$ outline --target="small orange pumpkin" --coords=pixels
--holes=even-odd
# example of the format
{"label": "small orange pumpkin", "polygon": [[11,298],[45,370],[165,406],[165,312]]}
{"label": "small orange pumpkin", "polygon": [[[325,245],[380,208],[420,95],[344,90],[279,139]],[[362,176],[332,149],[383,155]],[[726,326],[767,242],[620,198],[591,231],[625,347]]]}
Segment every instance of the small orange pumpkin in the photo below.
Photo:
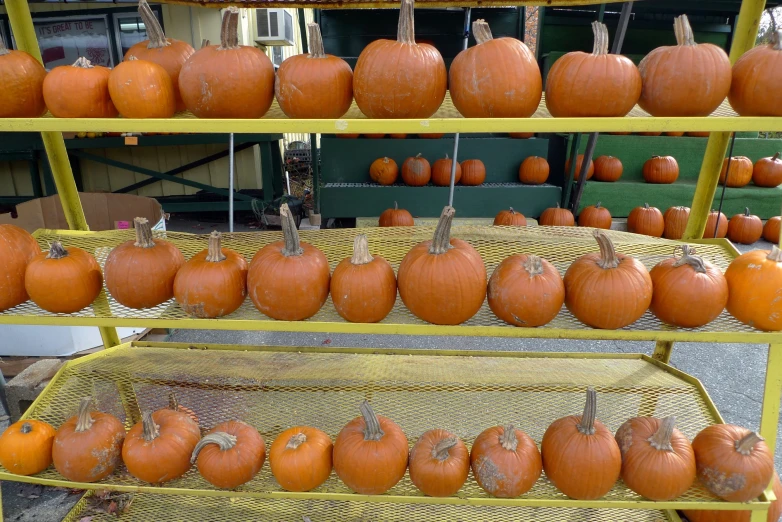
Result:
{"label": "small orange pumpkin", "polygon": [[654,156],[645,162],[643,168],[643,175],[645,182],[655,184],[672,184],[678,179],[679,173],[679,167],[676,159],[671,156]]}
{"label": "small orange pumpkin", "polygon": [[447,431],[440,429],[434,429],[426,432],[421,436],[410,451],[409,464],[410,479],[416,487],[426,495],[434,497],[445,497],[455,495],[466,481],[470,468],[470,455],[466,446],[458,437]]}
{"label": "small orange pumpkin", "polygon": [[516,226],[523,227],[528,224],[524,215],[515,211],[511,206],[508,210],[502,210],[495,216],[493,224],[495,226]]}
{"label": "small orange pumpkin", "polygon": [[408,134],[402,133],[392,133],[388,135],[389,138],[396,139],[406,139],[407,135]]}
{"label": "small orange pumpkin", "polygon": [[387,135],[380,133],[371,133],[369,134],[364,134],[363,137],[369,139],[382,139]]}
{"label": "small orange pumpkin", "polygon": [[[747,185],[752,180],[753,170],[753,164],[749,158],[742,156],[735,156],[733,157],[724,159],[719,181],[720,184],[725,184],[727,178],[727,187],[742,187]],[[728,165],[730,161],[730,171],[728,174]]]}
{"label": "small orange pumpkin", "polygon": [[780,226],[782,223],[782,217],[776,216],[769,219],[765,224],[763,228],[763,238],[767,241],[774,243],[779,243],[781,238],[780,233]]}
{"label": "small orange pumpkin", "polygon": [[[583,154],[577,155],[576,164],[574,172],[574,180],[578,180],[582,170],[584,158]],[[588,164],[586,176],[586,181],[592,178],[595,170],[594,163],[591,159]],[[569,156],[565,164],[565,177],[569,176],[570,171],[571,167],[571,161]]]}
{"label": "small orange pumpkin", "polygon": [[623,173],[623,166],[620,160],[617,158],[610,156],[603,155],[594,160],[594,178],[596,181],[607,182],[614,182],[619,180]]}
{"label": "small orange pumpkin", "polygon": [[726,238],[729,224],[727,218],[724,213],[713,210],[708,215],[703,236],[705,238]]}
{"label": "small orange pumpkin", "polygon": [[422,134],[418,134],[418,137],[424,139],[438,139],[442,138],[446,134],[442,133],[426,133]]}
{"label": "small orange pumpkin", "polygon": [[[682,510],[690,522],[750,522],[752,511],[700,510]],[[774,495],[776,496],[776,500],[772,502],[767,515],[766,522],[778,522],[782,514],[782,481],[780,481],[779,475],[775,473],[773,488]]]}
{"label": "small orange pumpkin", "polygon": [[14,225],[0,224],[0,271],[5,277],[0,277],[0,312],[7,310],[25,302],[29,299],[25,286],[24,278],[28,263],[41,252],[37,242],[27,231]]}
{"label": "small orange pumpkin", "polygon": [[7,49],[2,38],[0,38],[0,82],[4,86],[0,91],[0,118],[28,118],[39,117],[46,113],[47,109],[43,93],[43,85],[47,74],[42,64],[27,52]]}
{"label": "small orange pumpkin", "polygon": [[252,480],[260,470],[265,460],[266,451],[264,439],[255,428],[241,421],[229,421],[217,425],[195,445],[190,458],[190,464],[195,463],[201,476],[211,484],[222,489],[233,489]]}
{"label": "small orange pumpkin", "polygon": [[727,237],[735,243],[746,244],[753,244],[761,238],[763,231],[763,223],[757,215],[750,215],[749,208],[745,208],[744,214],[737,214],[732,217],[728,224]]}
{"label": "small orange pumpkin", "polygon": [[660,131],[651,131],[647,132],[638,132],[637,135],[644,136],[658,136],[662,135],[662,132]]}
{"label": "small orange pumpkin", "polygon": [[56,431],[52,426],[45,422],[31,419],[27,419],[11,424],[0,436],[0,465],[13,474],[27,476],[36,474],[47,469],[52,464],[52,447]]}
{"label": "small orange pumpkin", "polygon": [[575,219],[571,211],[567,209],[560,208],[559,202],[556,207],[545,209],[541,214],[539,218],[539,225],[544,226],[575,226]]}
{"label": "small orange pumpkin", "polygon": [[663,215],[659,209],[655,207],[651,207],[646,203],[641,207],[635,207],[629,214],[627,220],[628,232],[646,235],[654,237],[661,237],[665,229],[665,223]]}
{"label": "small orange pumpkin", "polygon": [[174,88],[170,75],[162,66],[150,61],[137,59],[131,56],[128,60],[124,61],[112,69],[108,79],[108,87],[112,103],[124,118],[171,118],[176,111],[176,102]]}
{"label": "small orange pumpkin", "polygon": [[529,156],[521,164],[519,168],[519,178],[520,182],[533,185],[537,185],[545,183],[549,177],[550,169],[549,165],[546,159],[538,156]]}
{"label": "small orange pumpkin", "polygon": [[386,157],[375,159],[370,166],[369,173],[372,180],[381,185],[391,185],[395,183],[398,177],[399,171],[396,163],[393,159]]}
{"label": "small orange pumpkin", "polygon": [[[446,154],[445,158],[437,159],[432,167],[431,181],[435,186],[450,186],[451,173],[453,166],[453,160]],[[456,162],[455,167],[454,184],[458,184],[462,175],[462,171],[460,163]]]}
{"label": "small orange pumpkin", "polygon": [[706,131],[691,131],[684,134],[689,137],[703,137],[707,138],[710,136],[710,132]]}
{"label": "small orange pumpkin", "polygon": [[413,157],[408,157],[403,163],[401,171],[401,176],[404,183],[410,186],[424,186],[428,184],[431,178],[431,168],[429,163],[420,153]]}
{"label": "small orange pumpkin", "polygon": [[531,132],[513,132],[508,134],[509,138],[520,139],[528,139],[534,137],[535,133]]}
{"label": "small orange pumpkin", "polygon": [[379,221],[379,227],[405,226],[414,226],[415,224],[413,217],[407,210],[398,208],[397,202],[395,200],[393,209],[387,209],[380,214]]}
{"label": "small orange pumpkin", "polygon": [[684,136],[685,133],[682,131],[666,131],[668,132],[664,132],[664,136],[679,137]]}
{"label": "small orange pumpkin", "polygon": [[741,255],[732,261],[725,273],[729,289],[728,312],[743,323],[765,331],[782,331],[782,302],[779,298],[779,290],[782,286],[782,251],[774,244],[770,252],[755,250]]}
{"label": "small orange pumpkin", "polygon": [[467,186],[474,186],[481,185],[486,180],[486,170],[482,161],[477,159],[470,159],[462,162],[461,166],[462,168],[462,173],[461,184]]}
{"label": "small orange pumpkin", "polygon": [[535,443],[527,434],[511,425],[507,426],[497,426],[484,430],[474,441],[471,452],[470,459],[474,477],[482,489],[493,496],[501,498],[514,498],[529,491],[541,475],[543,465],[541,456]]}
{"label": "small orange pumpkin", "polygon": [[776,187],[782,184],[782,159],[780,159],[780,153],[777,153],[771,157],[762,158],[756,162],[753,168],[752,180],[756,186],[765,187]]}
{"label": "small orange pumpkin", "polygon": [[329,436],[324,432],[314,427],[302,426],[296,426],[283,431],[273,442],[269,451],[269,461],[272,473],[281,487],[287,491],[303,492],[317,488],[329,478],[332,468],[332,461],[333,445]]}
{"label": "small orange pumpkin", "polygon": [[782,31],[774,25],[770,44],[759,45],[749,50],[740,57],[732,67],[732,80],[728,100],[736,112],[742,116],[782,116],[782,110],[779,103],[782,78],[780,71],[782,67]]}
{"label": "small orange pumpkin", "polygon": [[503,260],[494,271],[489,281],[487,295],[489,306],[496,316],[511,325],[525,327],[535,327],[547,324],[558,314],[564,302],[565,290],[562,278],[556,268],[546,260],[534,255],[513,255]]}
{"label": "small orange pumpkin", "polygon": [[112,118],[117,116],[118,112],[112,101],[109,92],[108,83],[111,70],[100,66],[93,66],[87,58],[79,57],[73,65],[58,66],[50,71],[43,83],[43,93],[46,105],[53,116],[61,118]]}
{"label": "small orange pumpkin", "polygon": [[612,218],[610,212],[604,207],[602,207],[600,202],[597,202],[597,204],[586,207],[582,210],[579,216],[578,225],[585,227],[591,227],[603,229],[610,229],[612,224]]}
{"label": "small orange pumpkin", "polygon": [[664,218],[664,227],[663,238],[677,240],[682,238],[685,232],[690,213],[690,207],[676,206],[667,209],[663,216]]}

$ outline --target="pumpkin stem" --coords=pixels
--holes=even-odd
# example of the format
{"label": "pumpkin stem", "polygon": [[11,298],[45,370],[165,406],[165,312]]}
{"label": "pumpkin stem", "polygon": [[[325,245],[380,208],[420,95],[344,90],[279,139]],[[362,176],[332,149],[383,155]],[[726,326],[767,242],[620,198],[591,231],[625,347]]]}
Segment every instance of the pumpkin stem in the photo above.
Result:
{"label": "pumpkin stem", "polygon": [[650,437],[647,440],[654,449],[661,451],[666,451],[673,452],[674,450],[672,446],[671,439],[676,421],[675,416],[669,416],[662,420],[662,422],[658,430]]}
{"label": "pumpkin stem", "polygon": [[414,17],[414,0],[402,0],[400,8],[400,12],[398,24],[397,42],[415,45]]}
{"label": "pumpkin stem", "polygon": [[220,262],[226,259],[226,256],[222,253],[221,244],[221,238],[222,236],[220,232],[215,230],[210,235],[208,242],[208,253],[205,259],[208,262]]}
{"label": "pumpkin stem", "polygon": [[351,264],[356,265],[364,265],[372,262],[374,257],[369,253],[367,236],[364,234],[358,234],[354,240],[353,255],[351,259]]}
{"label": "pumpkin stem", "polygon": [[87,431],[91,428],[94,422],[90,414],[92,407],[92,403],[93,401],[91,397],[86,397],[81,399],[80,405],[79,407],[75,432],[79,433]]}
{"label": "pumpkin stem", "polygon": [[296,226],[295,221],[286,202],[280,208],[281,223],[284,239],[284,247],[281,251],[285,257],[298,256],[303,255],[303,250],[300,245],[300,240],[298,230]]}
{"label": "pumpkin stem", "polygon": [[68,252],[59,241],[55,241],[51,244],[49,252],[46,258],[49,259],[60,259],[68,256]]}
{"label": "pumpkin stem", "polygon": [[596,418],[596,393],[594,389],[590,387],[587,390],[585,406],[583,414],[577,428],[580,433],[586,435],[594,435],[595,431],[594,425]]}
{"label": "pumpkin stem", "polygon": [[159,437],[159,426],[154,421],[152,417],[152,412],[145,412],[142,416],[143,437],[145,441],[150,442],[154,440]]}
{"label": "pumpkin stem", "polygon": [[[772,160],[773,161],[777,161],[780,157],[781,152],[778,152],[774,154],[775,155],[771,158]],[[782,50],[781,48],[780,50]]]}
{"label": "pumpkin stem", "polygon": [[735,447],[737,452],[745,456],[749,456],[757,443],[766,440],[756,432],[752,432],[735,442]]}
{"label": "pumpkin stem", "polygon": [[196,445],[192,453],[190,461],[191,463],[195,463],[202,449],[210,444],[216,444],[221,451],[227,451],[235,447],[237,442],[237,437],[225,432],[213,432],[203,437]]}
{"label": "pumpkin stem", "polygon": [[601,203],[602,202],[598,201],[595,206],[596,210],[597,209],[601,208]]}
{"label": "pumpkin stem", "polygon": [[429,249],[429,253],[432,254],[437,255],[446,253],[452,247],[450,243],[450,232],[455,211],[454,207],[446,206],[442,212],[435,231],[432,243]]}
{"label": "pumpkin stem", "polygon": [[146,248],[150,248],[156,246],[153,240],[152,231],[147,219],[148,218],[138,217],[134,219],[134,224],[136,236],[136,241],[134,245],[137,247]]}
{"label": "pumpkin stem", "polygon": [[171,410],[176,411],[180,411],[178,400],[174,392],[170,392],[169,395],[169,404],[168,408]]}
{"label": "pumpkin stem", "polygon": [[679,45],[687,45],[692,46],[697,45],[695,41],[692,29],[686,14],[684,14],[674,19],[674,29],[678,46]]}
{"label": "pumpkin stem", "polygon": [[597,265],[604,269],[612,269],[619,266],[620,262],[616,255],[616,252],[613,244],[610,238],[600,229],[595,229],[593,234],[598,243],[600,250],[600,260]]}
{"label": "pumpkin stem", "polygon": [[10,54],[10,50],[8,50],[2,37],[0,37],[0,56]]}
{"label": "pumpkin stem", "polygon": [[449,452],[450,449],[457,445],[458,441],[457,437],[450,437],[442,439],[432,450],[431,456],[437,460],[444,461],[448,459],[450,455]]}
{"label": "pumpkin stem", "polygon": [[[768,253],[767,259],[778,263],[782,262],[782,250],[776,245],[772,245],[772,250]],[[782,244],[782,239],[781,242]]]}
{"label": "pumpkin stem", "polygon": [[644,203],[644,209],[648,209],[646,210],[650,209],[650,207],[648,203]]}
{"label": "pumpkin stem", "polygon": [[373,410],[369,402],[365,400],[360,406],[360,411],[363,417],[365,423],[364,436],[364,440],[372,440],[379,441],[385,434],[380,425],[379,420]]}
{"label": "pumpkin stem", "polygon": [[748,217],[750,216],[750,212],[748,207],[745,207],[745,211],[744,216]]}
{"label": "pumpkin stem", "polygon": [[398,206],[397,201],[394,201],[394,210],[398,210]]}
{"label": "pumpkin stem", "polygon": [[26,422],[22,424],[20,431],[23,434],[27,434],[31,432],[32,430],[32,426],[30,423]]}
{"label": "pumpkin stem", "polygon": [[509,211],[512,215],[516,213],[513,208],[514,207],[509,207]]}
{"label": "pumpkin stem", "polygon": [[681,248],[683,255],[672,265],[675,267],[686,265],[690,265],[697,273],[706,273],[706,268],[703,259],[699,256],[694,255],[696,251],[688,245],[682,245]]}
{"label": "pumpkin stem", "polygon": [[148,49],[158,48],[162,48],[170,45],[166,38],[162,28],[159,23],[157,18],[152,10],[146,0],[140,0],[139,3],[138,11],[144,23],[149,40]]}
{"label": "pumpkin stem", "polygon": [[541,275],[544,273],[542,262],[540,257],[533,255],[528,255],[526,260],[524,261],[523,266],[528,273],[530,277]]}
{"label": "pumpkin stem", "polygon": [[87,69],[90,68],[95,68],[92,64],[87,58],[83,57],[79,57],[72,65],[74,67]]}
{"label": "pumpkin stem", "polygon": [[594,37],[593,55],[599,56],[608,54],[609,37],[606,25],[597,21],[593,21],[592,26]]}
{"label": "pumpkin stem", "polygon": [[487,22],[482,19],[474,21],[472,27],[474,36],[477,44],[482,44],[492,40],[493,38],[490,28]]}
{"label": "pumpkin stem", "polygon": [[515,428],[513,425],[509,425],[503,428],[503,433],[499,440],[502,447],[507,450],[515,452],[518,445],[518,439],[515,432]]}
{"label": "pumpkin stem", "polygon": [[236,7],[230,6],[223,16],[221,28],[221,44],[218,48],[218,50],[227,50],[239,48],[238,33],[238,24],[239,12]]}
{"label": "pumpkin stem", "polygon": [[303,433],[297,433],[296,435],[292,436],[289,440],[286,445],[286,449],[296,449],[307,440],[307,436]]}
{"label": "pumpkin stem", "polygon": [[320,29],[318,24],[314,22],[307,23],[309,54],[309,58],[322,58],[326,57]]}

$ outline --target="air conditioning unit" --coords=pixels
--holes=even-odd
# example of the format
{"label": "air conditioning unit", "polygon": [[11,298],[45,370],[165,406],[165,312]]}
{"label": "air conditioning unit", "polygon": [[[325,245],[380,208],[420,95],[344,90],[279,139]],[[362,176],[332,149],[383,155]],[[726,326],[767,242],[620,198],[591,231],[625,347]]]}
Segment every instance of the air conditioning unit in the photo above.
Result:
{"label": "air conditioning unit", "polygon": [[293,28],[293,18],[290,12],[283,9],[255,9],[255,42],[262,45],[269,46],[273,46],[294,45]]}

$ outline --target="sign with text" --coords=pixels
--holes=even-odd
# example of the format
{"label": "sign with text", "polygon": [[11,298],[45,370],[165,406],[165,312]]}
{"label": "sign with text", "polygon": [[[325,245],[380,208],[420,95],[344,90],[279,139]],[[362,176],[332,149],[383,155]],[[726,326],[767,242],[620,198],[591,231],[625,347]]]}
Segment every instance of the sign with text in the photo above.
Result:
{"label": "sign with text", "polygon": [[35,20],[34,25],[44,64],[47,69],[51,69],[56,66],[73,64],[79,57],[84,57],[94,64],[109,67],[113,66],[108,33],[108,22],[105,16],[86,16],[84,17],[70,17],[66,19],[43,19]]}

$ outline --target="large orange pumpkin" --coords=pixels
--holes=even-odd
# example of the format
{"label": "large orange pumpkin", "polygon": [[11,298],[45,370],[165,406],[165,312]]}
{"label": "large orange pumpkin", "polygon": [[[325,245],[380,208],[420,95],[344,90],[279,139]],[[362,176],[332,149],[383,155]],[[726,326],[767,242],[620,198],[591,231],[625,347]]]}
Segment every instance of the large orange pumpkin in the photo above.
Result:
{"label": "large orange pumpkin", "polygon": [[287,204],[282,204],[280,210],[284,239],[267,245],[258,251],[250,263],[247,282],[249,296],[258,310],[273,319],[291,321],[304,320],[316,314],[325,302],[329,292],[330,272],[327,258],[320,249],[308,243],[300,242],[299,235],[293,216]]}
{"label": "large orange pumpkin", "polygon": [[539,225],[544,226],[575,226],[575,219],[571,211],[560,207],[559,203],[557,203],[556,207],[548,208],[542,212],[539,218]]}
{"label": "large orange pumpkin", "polygon": [[612,218],[609,210],[601,205],[601,202],[597,202],[595,205],[591,205],[584,208],[579,215],[578,226],[591,227],[603,229],[610,229],[612,224]]}
{"label": "large orange pumpkin", "polygon": [[782,238],[780,235],[780,226],[782,223],[782,216],[776,216],[769,219],[765,224],[763,228],[763,238],[767,241],[774,243],[779,243]]}
{"label": "large orange pumpkin", "polygon": [[646,235],[654,237],[661,237],[665,229],[665,223],[663,215],[659,209],[655,207],[651,207],[646,203],[641,207],[635,207],[629,214],[627,220],[628,232]]}
{"label": "large orange pumpkin", "polygon": [[[736,156],[724,159],[722,168],[720,173],[719,184],[725,184],[727,178],[727,187],[742,187],[747,185],[752,180],[753,170],[753,164],[749,158],[742,156]],[[728,174],[728,165],[730,162],[730,171]]]}
{"label": "large orange pumpkin", "polygon": [[564,277],[565,293],[565,304],[572,314],[582,322],[595,328],[608,329],[619,329],[631,324],[640,318],[649,307],[652,297],[652,282],[648,272],[642,263],[630,256],[617,253],[611,240],[602,230],[597,229],[593,232],[600,248],[600,253],[587,254],[575,260],[568,269]]}
{"label": "large orange pumpkin", "polygon": [[224,12],[221,33],[221,46],[210,45],[197,50],[182,67],[179,78],[179,86],[182,98],[188,110],[200,118],[235,118],[252,119],[262,117],[268,110],[274,98],[274,68],[269,58],[257,47],[239,45],[237,30],[239,11],[234,7],[230,7]]}
{"label": "large orange pumpkin", "polygon": [[475,159],[469,159],[462,162],[461,166],[462,170],[461,184],[467,186],[474,186],[481,185],[486,180],[486,171],[485,166],[481,160]]}
{"label": "large orange pumpkin", "polygon": [[[450,186],[451,172],[453,168],[453,160],[446,154],[445,158],[437,159],[432,167],[431,178],[432,183],[437,186]],[[458,184],[462,175],[462,171],[460,163],[457,161],[455,164],[454,185]]]}
{"label": "large orange pumpkin", "polygon": [[405,226],[414,226],[415,224],[414,220],[410,212],[404,209],[399,209],[396,200],[394,203],[394,208],[383,211],[379,217],[379,227]]}
{"label": "large orange pumpkin", "polygon": [[777,153],[771,157],[762,158],[755,163],[753,167],[752,180],[756,186],[764,187],[776,187],[782,184],[782,159],[780,159],[780,153]]}
{"label": "large orange pumpkin", "polygon": [[45,422],[31,419],[19,421],[8,426],[0,436],[0,465],[13,474],[27,476],[36,474],[48,468],[52,462],[52,446],[56,431],[52,426]]}
{"label": "large orange pumpkin", "polygon": [[179,84],[179,74],[185,62],[195,51],[191,45],[186,42],[166,37],[158,21],[157,17],[150,8],[146,0],[140,0],[138,10],[150,39],[136,43],[126,52],[124,60],[128,60],[132,57],[141,60],[145,60],[156,63],[164,68],[171,78],[174,91],[176,111],[181,111],[185,109],[185,105],[180,93]]}
{"label": "large orange pumpkin", "polygon": [[594,178],[596,181],[609,182],[614,182],[619,180],[623,173],[623,166],[620,160],[612,156],[603,155],[594,160]]}
{"label": "large orange pumpkin", "polygon": [[511,325],[525,327],[535,327],[547,324],[558,314],[564,302],[565,288],[558,270],[546,260],[534,255],[513,255],[503,260],[494,271],[489,281],[487,294],[488,304],[496,316]]}
{"label": "large orange pumpkin", "polygon": [[375,159],[370,166],[369,173],[372,180],[381,185],[391,185],[395,183],[398,177],[399,171],[397,164],[393,159],[386,157]]}
{"label": "large orange pumpkin", "polygon": [[334,270],[331,280],[330,289],[334,306],[340,316],[350,322],[367,323],[379,322],[387,316],[393,308],[396,300],[397,291],[396,278],[392,267],[383,257],[370,255],[366,234],[358,234],[354,240],[353,255],[341,261]]}
{"label": "large orange pumpkin", "polygon": [[524,215],[515,211],[511,206],[508,210],[501,210],[495,217],[493,223],[494,226],[518,226],[522,227],[528,225]]}
{"label": "large orange pumpkin", "polygon": [[748,244],[753,244],[761,238],[763,230],[763,224],[758,216],[750,214],[749,208],[745,208],[744,214],[737,214],[732,217],[728,224],[727,236],[733,243]]}
{"label": "large orange pumpkin", "polygon": [[260,470],[265,460],[266,451],[264,439],[255,428],[241,421],[229,421],[217,425],[196,444],[190,458],[190,463],[195,463],[201,476],[214,486],[224,489],[233,489],[252,480]]}
{"label": "large orange pumpkin", "polygon": [[[690,522],[750,522],[752,511],[702,510],[682,510]],[[780,481],[779,475],[775,474],[773,482],[773,490],[776,500],[772,502],[767,515],[766,522],[778,522],[782,514],[782,481]]]}
{"label": "large orange pumpkin", "polygon": [[3,87],[0,91],[0,118],[29,118],[42,116],[47,110],[43,94],[43,85],[47,73],[41,63],[26,52],[7,49],[2,38],[0,38],[0,83]]}
{"label": "large orange pumpkin", "polygon": [[663,238],[677,240],[682,238],[685,232],[690,212],[690,208],[681,206],[677,206],[673,207],[669,207],[664,214],[664,227]]}
{"label": "large orange pumpkin", "polygon": [[400,296],[407,308],[417,317],[430,323],[442,325],[455,325],[463,323],[476,314],[481,307],[486,296],[487,278],[485,266],[479,253],[468,243],[459,239],[451,239],[450,232],[455,210],[451,207],[445,207],[440,217],[432,240],[419,243],[410,250],[403,259],[398,270],[398,285]]}
{"label": "large orange pumpkin", "polygon": [[756,250],[743,254],[732,261],[725,274],[729,288],[728,312],[741,322],[759,329],[769,331],[777,331],[782,330],[782,302],[779,298],[779,290],[782,286],[782,251],[774,244],[770,252]]}
{"label": "large orange pumpkin", "polygon": [[339,433],[334,443],[333,456],[334,470],[342,481],[354,492],[366,495],[376,495],[384,493],[398,483],[404,475],[408,465],[408,441],[402,429],[389,418],[376,415],[368,402],[364,401],[360,406],[361,415],[348,423]]}
{"label": "large orange pumpkin", "polygon": [[103,278],[100,267],[94,257],[82,249],[75,247],[64,248],[60,241],[53,241],[49,251],[40,253],[28,264],[25,276],[25,288],[31,300],[44,310],[54,313],[75,313],[90,305],[101,292],[103,284]]}
{"label": "large orange pumpkin", "polygon": [[0,272],[5,276],[0,278],[0,312],[7,310],[25,302],[29,299],[25,286],[25,274],[28,263],[39,253],[40,249],[36,241],[28,232],[14,225],[0,224]]}
{"label": "large orange pumpkin", "polygon": [[732,71],[732,80],[728,100],[735,111],[742,116],[782,116],[782,102],[780,104],[782,79],[782,31],[774,28],[772,43],[757,46],[743,54],[733,66]]}
{"label": "large orange pumpkin", "polygon": [[728,94],[731,83],[731,64],[724,50],[713,44],[696,44],[691,26],[685,14],[675,18],[674,27],[677,42],[677,46],[665,46],[652,50],[638,65],[644,86],[638,104],[653,116],[707,116],[717,109]]}
{"label": "large orange pumpkin", "polygon": [[579,51],[570,52],[557,59],[549,71],[546,82],[546,106],[553,117],[619,117],[627,115],[638,101],[642,90],[641,76],[636,66],[629,58],[616,54],[608,54],[609,42],[608,30],[604,24],[594,21],[592,27],[594,34],[594,48],[591,54]]}
{"label": "large orange pumpkin", "polygon": [[46,105],[53,116],[64,118],[110,118],[118,116],[118,112],[112,101],[109,92],[108,83],[111,70],[100,66],[93,66],[87,58],[79,57],[74,64],[55,67],[47,75],[43,84],[43,93]]}
{"label": "large orange pumpkin", "polygon": [[350,108],[353,98],[353,73],[349,65],[343,59],[325,53],[319,25],[313,22],[307,24],[309,53],[292,56],[284,60],[278,69],[275,81],[275,96],[282,111],[291,118],[334,119],[342,117]]}
{"label": "large orange pumpkin", "polygon": [[[583,154],[577,155],[576,164],[574,172],[574,180],[578,180],[582,170],[584,158]],[[590,159],[587,167],[586,180],[592,179],[595,170],[594,166],[594,162]],[[571,161],[569,156],[565,164],[565,177],[569,176],[570,171],[571,167]]]}
{"label": "large orange pumpkin", "polygon": [[431,168],[429,163],[420,153],[413,157],[408,157],[403,163],[401,170],[401,176],[404,183],[410,186],[424,186],[428,184],[431,178]]}
{"label": "large orange pumpkin", "polygon": [[646,183],[659,184],[670,184],[675,182],[679,175],[679,167],[676,159],[671,156],[654,156],[645,162],[643,168],[643,176]]}
{"label": "large orange pumpkin", "polygon": [[514,498],[529,491],[541,475],[543,466],[541,456],[535,443],[527,434],[511,425],[488,428],[478,435],[473,444],[470,457],[471,465],[475,479],[484,490],[493,496],[501,498]]}
{"label": "large orange pumpkin", "polygon": [[161,66],[153,62],[130,57],[112,69],[108,79],[108,87],[112,103],[124,118],[170,118],[176,111],[176,103],[173,83],[167,71]]}
{"label": "large orange pumpkin", "polygon": [[533,185],[537,185],[545,183],[549,177],[550,169],[549,165],[546,159],[538,156],[529,156],[521,164],[519,168],[519,178],[520,182]]}
{"label": "large orange pumpkin", "polygon": [[477,20],[472,23],[473,34],[477,44],[460,52],[452,62],[449,73],[449,86],[453,104],[462,115],[469,118],[477,117],[490,118],[524,118],[532,116],[538,108],[542,95],[542,79],[535,57],[524,43],[514,38],[506,37],[494,39],[487,23],[483,20]]}
{"label": "large orange pumpkin", "polygon": [[453,495],[460,489],[467,479],[470,468],[470,454],[465,444],[453,434],[445,430],[439,429],[434,429],[426,432],[421,436],[410,451],[409,463],[410,479],[417,488],[425,494],[434,497],[445,497]]}
{"label": "large orange pumpkin", "polygon": [[703,236],[705,238],[725,238],[727,234],[729,222],[724,213],[713,210],[708,214]]}
{"label": "large orange pumpkin", "polygon": [[328,479],[332,469],[332,461],[333,445],[329,436],[324,432],[314,427],[302,426],[296,426],[283,431],[273,442],[269,451],[269,461],[272,473],[282,488],[288,491],[309,491],[318,487]]}
{"label": "large orange pumpkin", "polygon": [[426,43],[416,44],[414,33],[414,0],[402,0],[399,18],[397,40],[380,39],[369,44],[359,55],[354,71],[353,86],[355,100],[361,112],[370,118],[428,118],[438,110],[446,94],[447,74],[444,60],[435,47]]}

